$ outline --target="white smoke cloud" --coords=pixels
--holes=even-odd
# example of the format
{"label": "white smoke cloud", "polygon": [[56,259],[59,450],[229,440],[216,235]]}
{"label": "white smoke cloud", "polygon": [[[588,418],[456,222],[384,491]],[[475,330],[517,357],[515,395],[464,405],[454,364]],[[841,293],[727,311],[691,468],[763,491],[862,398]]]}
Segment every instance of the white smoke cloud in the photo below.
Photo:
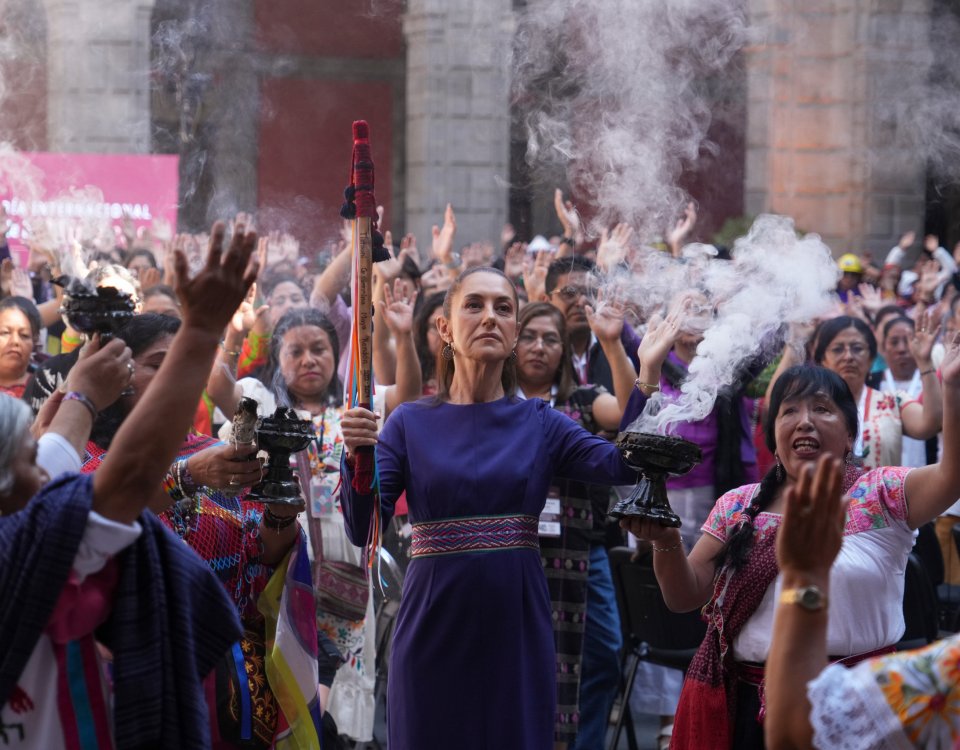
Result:
{"label": "white smoke cloud", "polygon": [[762,215],[755,221],[747,236],[736,241],[731,262],[705,260],[705,255],[690,261],[698,288],[716,308],[716,317],[707,327],[676,402],[654,400],[629,429],[644,432],[669,432],[672,424],[704,419],[712,410],[719,391],[733,382],[741,364],[762,350],[765,343],[772,341],[785,324],[807,322],[829,312],[835,304],[832,294],[838,281],[839,271],[828,248],[815,234],[798,237],[792,220],[784,216]]}
{"label": "white smoke cloud", "polygon": [[677,184],[684,166],[694,163],[703,148],[711,116],[704,83],[708,76],[722,70],[747,39],[743,6],[723,0],[532,0],[520,19],[515,54],[517,64],[514,78],[518,99],[527,114],[528,160],[536,167],[563,164],[577,193],[588,196],[597,210],[594,233],[619,221],[629,222],[645,239],[658,234],[677,217],[688,196]]}

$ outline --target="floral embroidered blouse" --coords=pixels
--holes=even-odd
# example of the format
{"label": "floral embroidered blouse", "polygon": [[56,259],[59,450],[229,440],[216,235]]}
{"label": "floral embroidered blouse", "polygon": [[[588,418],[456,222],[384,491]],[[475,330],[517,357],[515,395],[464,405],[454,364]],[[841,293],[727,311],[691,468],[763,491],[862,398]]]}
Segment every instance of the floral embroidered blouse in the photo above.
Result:
{"label": "floral embroidered blouse", "polygon": [[814,747],[833,750],[922,748],[933,750],[948,750],[960,745],[960,635],[955,635],[920,650],[898,653],[865,662],[850,670],[833,664],[807,685],[811,708],[811,723],[814,730]]}
{"label": "floral embroidered blouse", "polygon": [[[904,632],[902,605],[906,561],[916,533],[907,524],[907,500],[904,490],[904,479],[911,469],[904,467],[886,467],[861,474],[850,486],[850,498],[842,547],[831,572],[830,621],[828,631],[828,654],[846,656],[869,652],[896,643]],[[781,586],[780,576],[769,588],[760,605],[733,642],[734,657],[741,661],[764,662],[768,654],[775,608]],[[737,524],[759,485],[747,485],[725,494],[719,499],[703,527],[704,532],[724,543]],[[777,533],[781,519],[780,514],[761,512],[754,523],[760,537]]]}
{"label": "floral embroidered blouse", "polygon": [[870,469],[899,464],[901,460],[903,432],[901,414],[902,407],[911,401],[902,394],[896,395],[873,389],[865,386],[861,404],[858,405],[859,413],[860,431],[854,449],[865,468]]}

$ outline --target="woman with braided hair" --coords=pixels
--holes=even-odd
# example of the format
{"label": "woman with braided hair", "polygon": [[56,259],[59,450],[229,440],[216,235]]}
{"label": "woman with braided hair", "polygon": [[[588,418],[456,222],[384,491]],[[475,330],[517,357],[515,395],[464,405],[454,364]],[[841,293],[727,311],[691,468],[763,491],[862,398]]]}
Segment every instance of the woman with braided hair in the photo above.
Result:
{"label": "woman with braided hair", "polygon": [[[798,366],[785,370],[772,390],[765,430],[766,443],[778,461],[761,482],[733,490],[720,497],[704,526],[704,534],[687,557],[684,553],[678,530],[635,518],[621,522],[630,532],[653,543],[654,568],[667,605],[676,612],[704,608],[708,632],[687,673],[675,722],[672,748],[763,748],[763,666],[769,652],[776,601],[788,600],[813,609],[827,606],[816,590],[794,589],[782,591],[774,548],[785,496],[805,468],[825,454],[849,458],[857,432],[857,406],[847,385],[839,375],[822,367]],[[831,576],[833,595],[828,640],[830,659],[849,665],[892,649],[905,632],[902,610],[905,566],[916,528],[938,516],[960,492],[960,436],[947,429],[941,463],[921,468],[883,467],[865,473],[851,461],[846,464],[844,490],[850,497],[841,551]],[[943,362],[944,383],[960,382],[960,348],[955,341]],[[960,399],[945,398],[945,425],[960,421]]]}

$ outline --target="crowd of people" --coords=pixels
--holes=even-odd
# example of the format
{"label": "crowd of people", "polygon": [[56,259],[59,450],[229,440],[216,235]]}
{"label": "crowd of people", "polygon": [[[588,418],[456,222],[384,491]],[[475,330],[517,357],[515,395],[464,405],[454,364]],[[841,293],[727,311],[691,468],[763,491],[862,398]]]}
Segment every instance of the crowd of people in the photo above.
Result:
{"label": "crowd of people", "polygon": [[[648,665],[619,707],[659,715],[661,748],[952,747],[960,732],[954,698],[960,663],[950,640],[926,653],[890,656],[904,635],[904,571],[919,528],[935,523],[948,584],[960,582],[953,527],[960,519],[960,278],[955,257],[934,238],[905,234],[880,267],[867,255],[841,255],[832,306],[820,318],[774,331],[775,344],[743,361],[705,418],[670,427],[701,450],[700,464],[666,486],[680,529],[637,518],[609,521],[610,506],[639,479],[613,442],[652,400],[679,396],[706,330],[725,302],[692,283],[653,312],[618,293],[613,279],[627,274],[641,290],[655,253],[679,263],[697,225],[690,204],[659,248],[647,245],[622,223],[590,241],[573,204],[556,191],[557,235],[520,238],[508,225],[496,244],[458,245],[455,212],[449,205],[423,252],[414,236],[383,236],[389,256],[373,269],[373,406],[361,409],[345,393],[352,314],[350,227],[320,252],[278,232],[257,237],[247,215],[198,236],[120,230],[90,239],[36,231],[23,268],[7,255],[0,266],[0,476],[0,586],[10,604],[0,618],[0,737],[11,747],[342,747],[372,741],[383,673],[389,748],[605,748],[608,723],[621,683],[623,632],[608,550],[628,543],[652,555],[654,573],[670,609],[702,612],[707,633],[686,674]],[[290,459],[300,481],[300,502],[264,504],[249,491],[263,479],[264,453],[241,423],[252,402],[261,418],[289,408],[309,427],[309,445]],[[83,335],[61,320],[64,273],[129,296],[134,312],[111,340]],[[381,531],[404,573],[402,599],[391,639],[378,634],[379,568],[368,564],[369,542]],[[369,493],[355,483],[357,454],[375,445],[377,484]],[[861,697],[854,708],[841,705],[849,691]],[[388,670],[375,652],[389,643]]]}

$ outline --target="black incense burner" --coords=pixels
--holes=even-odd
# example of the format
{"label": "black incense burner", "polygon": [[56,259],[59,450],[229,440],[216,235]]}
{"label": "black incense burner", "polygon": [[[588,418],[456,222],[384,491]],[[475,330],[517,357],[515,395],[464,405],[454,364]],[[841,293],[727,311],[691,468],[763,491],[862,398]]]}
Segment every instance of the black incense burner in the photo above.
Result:
{"label": "black incense burner", "polygon": [[132,318],[135,312],[135,303],[132,296],[113,287],[96,287],[89,281],[67,276],[62,276],[52,282],[64,288],[64,295],[59,312],[65,321],[74,329],[89,336],[100,333],[102,344],[112,339],[125,322]]}
{"label": "black incense burner", "polygon": [[672,510],[667,497],[666,484],[666,475],[678,475],[686,473],[701,460],[701,452],[698,446],[681,438],[654,434],[634,432],[623,432],[618,436],[616,444],[625,462],[641,473],[641,478],[631,495],[615,504],[609,514],[612,518],[637,517],[648,519],[669,527],[681,527],[680,518]]}
{"label": "black incense burner", "polygon": [[302,506],[304,502],[299,481],[290,464],[290,455],[305,449],[315,437],[312,421],[300,419],[293,409],[278,407],[272,416],[262,418],[257,426],[256,435],[259,448],[267,452],[268,458],[263,479],[252,488],[248,496],[250,499],[269,504]]}

